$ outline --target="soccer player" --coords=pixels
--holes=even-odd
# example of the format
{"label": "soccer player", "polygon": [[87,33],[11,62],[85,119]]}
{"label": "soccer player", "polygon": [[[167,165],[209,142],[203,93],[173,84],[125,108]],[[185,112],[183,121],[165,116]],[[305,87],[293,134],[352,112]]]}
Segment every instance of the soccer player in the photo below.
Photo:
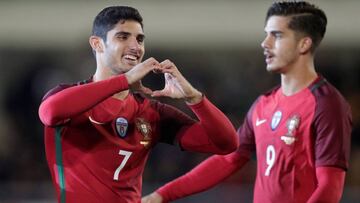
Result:
{"label": "soccer player", "polygon": [[311,4],[301,1],[274,2],[267,12],[265,28],[266,37],[261,45],[264,50],[267,71],[281,74],[281,85],[258,97],[249,110],[243,124],[238,130],[240,145],[236,151],[228,155],[214,155],[201,163],[190,172],[167,184],[151,194],[143,198],[142,203],[168,202],[195,193],[203,191],[215,185],[240,169],[248,162],[252,153],[256,151],[257,163],[257,172],[254,190],[254,203],[261,203],[309,203],[322,202],[331,203],[340,201],[343,189],[346,170],[347,170],[350,150],[351,118],[351,109],[340,93],[323,77],[315,71],[314,62],[314,54],[326,31],[327,18],[323,11]]}
{"label": "soccer player", "polygon": [[[45,144],[47,161],[50,169],[57,196],[58,202],[111,202],[132,203],[141,201],[142,174],[150,150],[159,142],[177,144],[184,150],[222,154],[227,154],[236,150],[238,143],[235,129],[225,115],[185,79],[174,64],[169,59],[160,63],[153,58],[141,62],[144,54],[144,38],[142,18],[136,9],[123,6],[114,6],[103,9],[94,19],[92,36],[88,39],[95,54],[97,67],[95,73],[90,79],[74,84],[60,85],[48,92],[44,97],[39,109],[39,116],[45,127]],[[162,96],[173,98],[183,99],[197,116],[199,121],[193,119],[175,108],[157,101],[148,99],[144,93],[150,94],[155,97]],[[166,84],[163,90],[152,91],[142,85],[141,80],[147,74],[153,71],[164,75]]]}

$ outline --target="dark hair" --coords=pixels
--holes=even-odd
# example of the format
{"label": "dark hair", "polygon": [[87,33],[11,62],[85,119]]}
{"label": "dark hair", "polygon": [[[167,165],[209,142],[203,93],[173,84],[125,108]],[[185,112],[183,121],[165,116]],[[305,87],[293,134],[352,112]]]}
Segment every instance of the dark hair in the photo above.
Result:
{"label": "dark hair", "polygon": [[266,22],[272,16],[280,16],[291,17],[289,22],[288,27],[293,30],[299,32],[308,36],[312,39],[313,43],[311,49],[312,53],[317,48],[323,38],[326,31],[327,18],[324,12],[320,9],[314,5],[304,1],[284,1],[282,2],[274,2],[268,10],[266,17]]}
{"label": "dark hair", "polygon": [[105,41],[106,41],[106,36],[108,31],[112,29],[119,21],[124,20],[132,20],[136,21],[141,24],[142,29],[143,28],[143,24],[142,22],[143,20],[140,14],[137,9],[131,7],[125,6],[111,6],[103,9],[95,18],[93,22],[92,36],[93,35],[100,37]]}

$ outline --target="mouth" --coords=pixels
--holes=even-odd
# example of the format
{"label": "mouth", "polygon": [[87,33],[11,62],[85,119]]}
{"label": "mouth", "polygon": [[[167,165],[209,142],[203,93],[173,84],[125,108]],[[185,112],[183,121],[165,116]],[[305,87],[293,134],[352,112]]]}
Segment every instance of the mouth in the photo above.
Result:
{"label": "mouth", "polygon": [[274,57],[275,57],[275,55],[269,52],[265,51],[264,54],[266,63],[268,64],[272,62]]}
{"label": "mouth", "polygon": [[135,65],[138,61],[140,57],[139,55],[131,54],[125,54],[124,56],[123,54],[123,59],[128,63],[132,65]]}

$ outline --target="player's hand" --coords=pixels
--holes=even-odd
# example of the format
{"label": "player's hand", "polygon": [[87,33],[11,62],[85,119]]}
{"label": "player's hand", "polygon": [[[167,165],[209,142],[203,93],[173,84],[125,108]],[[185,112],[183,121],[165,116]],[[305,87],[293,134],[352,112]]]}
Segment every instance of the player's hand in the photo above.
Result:
{"label": "player's hand", "polygon": [[202,93],[200,92],[191,85],[183,76],[175,65],[176,64],[172,63],[169,59],[164,61],[160,63],[161,68],[160,69],[156,69],[157,72],[161,72],[164,73],[165,81],[165,85],[164,89],[156,91],[153,91],[152,96],[154,97],[158,97],[163,96],[172,98],[183,99],[190,104],[194,104],[199,103],[202,99]]}
{"label": "player's hand", "polygon": [[150,88],[146,87],[142,84],[141,80],[140,80],[136,82],[131,85],[130,84],[130,89],[134,91],[135,92],[140,92],[146,94],[151,95],[153,91]]}
{"label": "player's hand", "polygon": [[132,68],[132,69],[125,73],[125,78],[126,76],[129,85],[132,90],[142,92],[146,94],[151,94],[152,90],[142,85],[141,80],[144,77],[151,71],[155,71],[161,68],[159,62],[155,59],[151,57],[141,63],[138,64]]}
{"label": "player's hand", "polygon": [[155,192],[152,193],[142,198],[141,203],[162,203],[163,201],[163,199],[161,195]]}

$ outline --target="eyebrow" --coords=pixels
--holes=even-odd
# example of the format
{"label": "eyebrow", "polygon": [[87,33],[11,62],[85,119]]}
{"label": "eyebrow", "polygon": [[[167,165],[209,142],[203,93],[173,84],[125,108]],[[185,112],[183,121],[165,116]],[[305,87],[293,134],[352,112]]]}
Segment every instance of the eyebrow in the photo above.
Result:
{"label": "eyebrow", "polygon": [[279,31],[274,30],[276,31],[271,31],[270,33],[275,35],[276,34],[281,34],[285,32]]}
{"label": "eyebrow", "polygon": [[[116,33],[115,32],[115,36],[123,35],[128,36],[132,34],[130,32],[120,31]],[[137,37],[140,37],[145,38],[145,35],[143,34],[138,34]]]}
{"label": "eyebrow", "polygon": [[274,31],[270,31],[268,32],[264,31],[266,35],[267,33],[268,35],[268,33],[272,35],[282,34],[285,32],[277,30],[272,30]]}

